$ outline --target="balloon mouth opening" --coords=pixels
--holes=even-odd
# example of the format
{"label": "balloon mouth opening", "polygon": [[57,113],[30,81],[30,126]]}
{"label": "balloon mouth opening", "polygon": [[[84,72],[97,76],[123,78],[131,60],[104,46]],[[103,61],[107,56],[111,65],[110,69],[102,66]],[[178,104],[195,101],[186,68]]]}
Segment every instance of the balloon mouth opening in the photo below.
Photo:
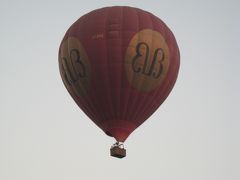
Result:
{"label": "balloon mouth opening", "polygon": [[112,129],[107,130],[106,129],[105,134],[111,137],[114,137],[115,138],[117,142],[124,142],[127,138],[131,132],[123,129],[116,128],[112,128]]}
{"label": "balloon mouth opening", "polygon": [[105,134],[111,137],[113,137],[119,142],[124,142],[134,129],[136,129],[136,125],[130,122],[123,120],[114,120],[110,121],[110,120],[101,124],[100,126],[104,131]]}

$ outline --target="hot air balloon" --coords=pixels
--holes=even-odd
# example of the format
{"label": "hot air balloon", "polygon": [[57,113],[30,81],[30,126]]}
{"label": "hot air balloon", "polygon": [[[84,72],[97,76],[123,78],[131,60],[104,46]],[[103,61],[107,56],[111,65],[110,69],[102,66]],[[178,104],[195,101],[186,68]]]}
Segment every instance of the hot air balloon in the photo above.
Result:
{"label": "hot air balloon", "polygon": [[115,6],[113,7],[106,7],[92,11],[82,16],[74,23],[70,27],[67,31],[61,43],[59,50],[59,66],[60,72],[64,85],[75,102],[96,125],[104,131],[107,135],[115,138],[117,142],[111,147],[111,155],[117,157],[121,158],[126,156],[126,151],[123,147],[124,142],[132,132],[152,115],[168,96],[174,85],[178,75],[180,60],[180,53],[174,35],[164,22],[152,14],[143,10],[137,8],[122,6]]}

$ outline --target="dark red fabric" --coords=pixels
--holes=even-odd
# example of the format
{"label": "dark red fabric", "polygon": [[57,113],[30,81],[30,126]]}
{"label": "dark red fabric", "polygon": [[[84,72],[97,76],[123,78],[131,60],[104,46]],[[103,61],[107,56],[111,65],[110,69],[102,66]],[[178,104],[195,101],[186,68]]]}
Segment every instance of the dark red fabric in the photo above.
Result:
{"label": "dark red fabric", "polygon": [[[173,34],[167,26],[157,17],[145,11],[136,8],[126,7],[108,7],[93,11],[81,17],[69,28],[64,37],[63,41],[70,37],[77,37],[84,47],[89,58],[91,69],[91,75],[90,86],[86,95],[79,96],[69,91],[74,100],[83,111],[89,116],[91,120],[107,134],[114,137],[118,141],[124,142],[128,136],[150,116],[163,102],[167,97],[172,89],[176,80],[178,74],[180,59],[179,50]],[[132,87],[126,77],[124,65],[125,54],[127,50],[129,43],[135,34],[143,29],[151,29],[160,33],[164,38],[169,48],[170,60],[168,72],[160,86],[150,91],[144,92]],[[65,84],[67,89],[70,88]],[[61,67],[61,59],[59,63]]]}

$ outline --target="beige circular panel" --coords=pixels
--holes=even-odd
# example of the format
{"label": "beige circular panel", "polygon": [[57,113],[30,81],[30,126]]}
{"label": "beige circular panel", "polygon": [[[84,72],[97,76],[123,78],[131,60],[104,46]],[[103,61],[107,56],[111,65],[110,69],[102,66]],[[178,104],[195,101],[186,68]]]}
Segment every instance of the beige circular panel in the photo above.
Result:
{"label": "beige circular panel", "polygon": [[81,96],[87,92],[89,88],[90,84],[90,65],[88,57],[84,48],[78,39],[73,37],[69,37],[69,38],[62,42],[59,57],[60,72],[65,85],[66,85],[67,89],[73,93],[78,96]]}
{"label": "beige circular panel", "polygon": [[134,35],[129,44],[125,57],[125,67],[128,80],[131,85],[135,88],[141,91],[149,91],[154,89],[160,85],[163,81],[168,71],[169,65],[169,50],[168,46],[163,37],[159,32],[150,29],[146,29],[141,31]]}

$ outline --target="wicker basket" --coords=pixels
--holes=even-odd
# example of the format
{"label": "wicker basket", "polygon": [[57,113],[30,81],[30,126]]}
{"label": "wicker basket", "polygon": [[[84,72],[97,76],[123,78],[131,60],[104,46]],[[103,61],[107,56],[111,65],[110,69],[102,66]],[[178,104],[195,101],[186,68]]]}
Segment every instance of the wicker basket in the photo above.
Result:
{"label": "wicker basket", "polygon": [[126,155],[126,149],[118,147],[119,146],[115,146],[110,149],[111,156],[119,158],[124,158]]}

